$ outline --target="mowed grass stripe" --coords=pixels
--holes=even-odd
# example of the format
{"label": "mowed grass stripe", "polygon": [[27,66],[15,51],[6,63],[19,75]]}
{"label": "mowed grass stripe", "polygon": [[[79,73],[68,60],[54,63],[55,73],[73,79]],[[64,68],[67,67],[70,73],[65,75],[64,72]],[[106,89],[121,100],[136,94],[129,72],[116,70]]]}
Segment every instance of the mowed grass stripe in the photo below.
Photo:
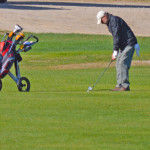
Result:
{"label": "mowed grass stripe", "polygon": [[[150,119],[150,105],[149,101],[150,93],[150,82],[149,77],[150,71],[149,66],[132,66],[130,72],[131,92],[112,92],[108,90],[115,87],[116,81],[116,72],[114,66],[110,67],[105,73],[93,91],[86,93],[88,86],[92,86],[104,70],[106,64],[110,61],[110,57],[112,52],[112,38],[109,36],[65,34],[37,34],[40,40],[38,44],[34,46],[32,50],[27,53],[22,53],[23,61],[20,63],[21,75],[28,77],[31,83],[31,91],[28,93],[24,93],[18,92],[16,85],[8,76],[2,80],[3,84],[3,88],[1,92],[0,103],[0,148],[6,150],[51,150],[101,150],[116,150],[139,149],[149,150],[149,135],[150,131],[149,127]],[[105,65],[99,68],[65,69],[52,69],[47,67],[69,64],[94,63],[96,62],[100,62]],[[138,37],[139,44],[141,45],[141,60],[149,60],[149,38]],[[139,59],[134,55],[134,60]],[[10,70],[14,73],[14,69]]]}

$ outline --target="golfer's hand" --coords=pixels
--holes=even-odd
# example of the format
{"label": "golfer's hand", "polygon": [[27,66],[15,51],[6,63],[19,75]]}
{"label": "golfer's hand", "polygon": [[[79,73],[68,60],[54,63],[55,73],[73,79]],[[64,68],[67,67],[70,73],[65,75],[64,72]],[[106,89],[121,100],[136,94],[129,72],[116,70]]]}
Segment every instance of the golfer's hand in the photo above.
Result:
{"label": "golfer's hand", "polygon": [[114,50],[112,56],[112,60],[115,60],[117,57],[118,51]]}
{"label": "golfer's hand", "polygon": [[115,60],[117,58],[113,56],[114,55],[112,53],[112,60]]}

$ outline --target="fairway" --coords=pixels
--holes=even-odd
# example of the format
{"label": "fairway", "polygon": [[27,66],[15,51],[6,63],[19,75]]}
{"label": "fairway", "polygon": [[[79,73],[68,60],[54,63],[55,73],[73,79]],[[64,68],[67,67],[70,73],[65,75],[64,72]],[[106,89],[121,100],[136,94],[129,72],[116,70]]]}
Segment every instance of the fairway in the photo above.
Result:
{"label": "fairway", "polygon": [[[108,90],[115,87],[116,81],[116,77],[115,62],[110,66],[93,91],[87,93],[87,88],[93,85],[99,76],[104,70],[108,63],[110,62],[113,44],[111,36],[88,35],[72,34],[33,34],[39,37],[40,42],[34,46],[32,50],[26,53],[22,53],[23,61],[20,63],[21,75],[29,78],[31,85],[31,91],[28,93],[22,93],[18,91],[14,82],[7,76],[2,80],[3,84],[0,100],[0,149],[5,150],[149,150],[150,144],[149,139],[150,135],[150,131],[149,127],[150,123],[150,79],[149,81],[150,68],[149,64],[143,65],[142,61],[149,61],[150,55],[150,37],[138,37],[138,41],[141,48],[141,56],[139,58],[134,55],[134,60],[141,62],[131,67],[130,72],[131,92],[112,92]],[[88,68],[83,65],[81,69],[81,64],[88,64]],[[96,64],[100,63],[98,68],[96,65],[89,66],[92,64]],[[75,64],[79,66],[74,68]]]}

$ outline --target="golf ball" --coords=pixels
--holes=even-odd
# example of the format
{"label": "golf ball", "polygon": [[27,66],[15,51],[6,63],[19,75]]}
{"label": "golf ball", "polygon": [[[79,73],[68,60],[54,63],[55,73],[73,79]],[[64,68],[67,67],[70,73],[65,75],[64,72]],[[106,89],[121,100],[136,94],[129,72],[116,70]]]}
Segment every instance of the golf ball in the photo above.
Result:
{"label": "golf ball", "polygon": [[88,90],[92,90],[92,87],[88,87]]}

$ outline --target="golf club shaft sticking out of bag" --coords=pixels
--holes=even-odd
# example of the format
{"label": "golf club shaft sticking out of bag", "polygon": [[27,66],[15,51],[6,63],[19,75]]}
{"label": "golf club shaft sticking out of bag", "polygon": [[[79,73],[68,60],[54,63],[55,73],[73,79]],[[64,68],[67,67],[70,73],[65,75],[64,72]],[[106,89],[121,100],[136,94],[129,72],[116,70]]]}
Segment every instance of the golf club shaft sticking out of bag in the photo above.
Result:
{"label": "golf club shaft sticking out of bag", "polygon": [[94,87],[88,87],[87,93],[88,92],[94,89],[94,88],[102,76],[108,68],[113,61],[112,59],[111,61],[102,73],[93,86]]}

